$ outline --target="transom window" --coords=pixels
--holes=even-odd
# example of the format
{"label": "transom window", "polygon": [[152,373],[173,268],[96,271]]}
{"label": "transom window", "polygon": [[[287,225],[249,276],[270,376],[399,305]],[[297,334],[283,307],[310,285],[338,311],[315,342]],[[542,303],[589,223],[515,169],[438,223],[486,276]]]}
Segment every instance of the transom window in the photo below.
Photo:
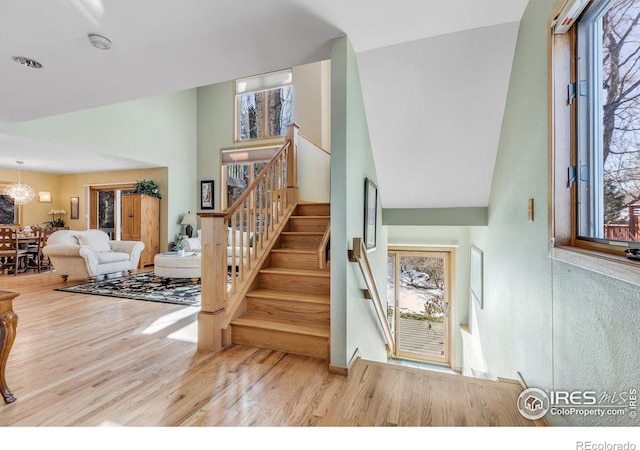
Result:
{"label": "transom window", "polygon": [[570,168],[570,182],[576,182],[577,238],[610,245],[640,242],[640,0],[595,0],[577,22],[576,53],[576,82],[574,89],[577,101],[576,120],[576,152],[575,165]]}
{"label": "transom window", "polygon": [[235,84],[236,100],[236,140],[261,139],[285,135],[287,125],[293,122],[293,98],[292,75],[291,69],[236,80]]}

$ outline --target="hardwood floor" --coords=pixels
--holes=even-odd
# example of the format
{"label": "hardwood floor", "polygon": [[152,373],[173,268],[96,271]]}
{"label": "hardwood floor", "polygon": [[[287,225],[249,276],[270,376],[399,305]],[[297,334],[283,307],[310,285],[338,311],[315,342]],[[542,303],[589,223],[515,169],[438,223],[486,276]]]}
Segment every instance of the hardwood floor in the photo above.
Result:
{"label": "hardwood floor", "polygon": [[291,427],[310,426],[531,426],[544,424],[525,420],[517,411],[515,402],[521,387],[510,383],[498,383],[417,369],[358,360],[350,377],[329,374],[326,361],[268,350],[234,346],[215,354],[197,352],[195,342],[197,308],[54,291],[63,284],[57,275],[50,273],[0,277],[0,289],[21,292],[14,302],[14,310],[19,317],[16,341],[9,357],[6,376],[8,385],[18,400],[12,404],[0,404],[0,426],[193,426],[287,426]]}

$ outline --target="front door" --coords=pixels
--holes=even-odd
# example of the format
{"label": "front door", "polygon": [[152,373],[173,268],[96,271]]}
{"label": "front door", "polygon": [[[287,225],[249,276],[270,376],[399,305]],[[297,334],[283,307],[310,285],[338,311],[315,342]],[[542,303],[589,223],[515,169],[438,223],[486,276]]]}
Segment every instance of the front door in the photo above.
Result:
{"label": "front door", "polygon": [[415,251],[390,249],[388,257],[388,294],[389,318],[396,341],[396,358],[433,362],[450,365],[451,359],[450,331],[451,327],[451,310],[450,279],[451,251]]}

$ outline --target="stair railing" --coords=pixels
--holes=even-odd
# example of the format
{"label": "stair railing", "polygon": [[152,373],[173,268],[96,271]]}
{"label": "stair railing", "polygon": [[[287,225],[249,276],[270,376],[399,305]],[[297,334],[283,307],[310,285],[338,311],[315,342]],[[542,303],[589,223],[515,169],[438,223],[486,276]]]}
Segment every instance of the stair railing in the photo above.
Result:
{"label": "stair railing", "polygon": [[384,336],[387,350],[393,353],[395,350],[395,340],[387,319],[387,315],[379,292],[374,274],[369,260],[367,256],[366,246],[361,238],[353,238],[353,249],[348,251],[350,262],[357,262],[366,285],[365,298],[372,300],[376,314]]}
{"label": "stair railing", "polygon": [[261,266],[298,202],[297,165],[298,125],[292,124],[287,127],[285,143],[249,185],[238,199],[225,212],[199,213],[201,220],[202,259],[201,266],[201,311],[198,317],[198,349],[217,350],[231,343],[228,324],[242,308],[244,298],[256,277]]}
{"label": "stair railing", "polygon": [[323,237],[319,245],[317,252],[318,260],[318,264],[320,269],[326,269],[328,265],[330,248],[329,246],[330,238],[331,222],[329,221],[326,227],[324,232]]}

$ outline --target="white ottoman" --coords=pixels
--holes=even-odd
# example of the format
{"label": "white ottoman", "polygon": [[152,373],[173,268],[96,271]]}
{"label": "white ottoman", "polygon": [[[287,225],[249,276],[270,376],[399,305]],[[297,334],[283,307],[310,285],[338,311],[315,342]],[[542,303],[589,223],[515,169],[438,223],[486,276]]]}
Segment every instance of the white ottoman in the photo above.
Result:
{"label": "white ottoman", "polygon": [[192,253],[185,256],[178,256],[176,252],[169,253],[157,254],[154,258],[154,272],[156,276],[168,278],[201,278],[201,257],[199,253],[196,254]]}

